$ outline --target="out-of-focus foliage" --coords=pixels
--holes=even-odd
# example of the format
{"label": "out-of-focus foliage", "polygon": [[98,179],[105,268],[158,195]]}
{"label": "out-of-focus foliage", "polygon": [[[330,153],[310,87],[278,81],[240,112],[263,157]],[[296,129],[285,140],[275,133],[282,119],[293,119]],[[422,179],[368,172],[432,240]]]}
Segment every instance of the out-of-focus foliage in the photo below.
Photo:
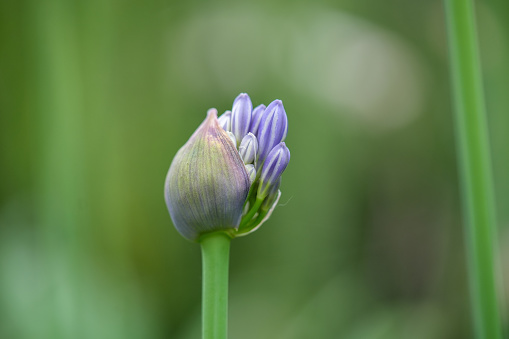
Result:
{"label": "out-of-focus foliage", "polygon": [[[280,205],[269,222],[251,236],[233,241],[230,286],[230,333],[232,338],[462,339],[472,337],[462,240],[442,4],[438,1],[255,1],[242,3],[194,1],[125,1],[103,0],[69,1],[6,0],[0,3],[0,339],[111,338],[199,338],[200,326],[200,247],[182,239],[172,226],[163,198],[163,182],[172,158],[204,118],[209,107],[227,111],[238,92],[248,92],[255,106],[278,98],[284,101],[290,124],[287,144],[292,148],[292,161],[284,176]],[[505,259],[509,254],[509,133],[509,95],[509,3],[504,0],[476,1],[492,144],[499,217],[499,246]],[[502,260],[506,278],[509,282],[508,260]]]}

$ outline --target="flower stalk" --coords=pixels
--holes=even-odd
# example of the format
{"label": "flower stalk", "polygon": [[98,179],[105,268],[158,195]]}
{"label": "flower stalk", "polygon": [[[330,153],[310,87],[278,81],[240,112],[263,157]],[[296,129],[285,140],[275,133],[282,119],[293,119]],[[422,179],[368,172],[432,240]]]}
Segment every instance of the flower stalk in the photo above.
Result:
{"label": "flower stalk", "polygon": [[241,93],[235,100],[231,111],[227,111],[218,118],[216,109],[210,109],[205,120],[174,157],[166,178],[164,193],[169,212],[177,231],[188,240],[197,242],[201,245],[203,264],[203,339],[227,339],[228,270],[230,242],[232,238],[248,234],[256,230],[269,218],[277,204],[281,194],[280,188],[281,176],[290,162],[290,152],[284,141],[288,130],[287,116],[281,100],[275,100],[266,108],[262,104],[253,109],[252,102],[247,94]]}
{"label": "flower stalk", "polygon": [[228,287],[229,252],[231,239],[226,233],[220,232],[215,232],[202,236],[200,241],[202,252],[202,271],[203,277],[202,286],[202,339],[227,339]]}
{"label": "flower stalk", "polygon": [[451,77],[455,108],[456,141],[463,210],[471,302],[476,338],[483,339],[502,339],[501,321],[496,290],[496,240],[495,200],[494,196],[489,142],[481,73],[472,0],[444,0],[445,4],[449,46]]}

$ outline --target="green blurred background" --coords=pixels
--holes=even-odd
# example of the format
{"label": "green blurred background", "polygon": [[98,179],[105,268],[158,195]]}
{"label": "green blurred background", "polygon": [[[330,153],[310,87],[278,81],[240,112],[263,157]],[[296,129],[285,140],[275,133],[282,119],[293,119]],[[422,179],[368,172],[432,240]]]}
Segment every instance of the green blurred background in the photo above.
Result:
{"label": "green blurred background", "polygon": [[[138,1],[100,0],[75,1],[1,0],[0,13],[0,339],[149,338],[200,338],[201,259],[199,246],[183,239],[173,227],[163,199],[163,182],[172,158],[204,118],[208,107],[227,110],[240,92],[248,92],[255,105],[282,98],[289,118],[288,144],[293,157],[283,179],[281,202],[270,221],[252,235],[232,242],[230,289],[230,337],[234,339],[293,339],[322,338],[373,339],[472,339],[456,169],[443,7],[440,1],[366,0],[272,1],[228,2],[153,0]],[[509,174],[509,92],[509,2],[505,0],[476,1],[497,195],[502,275],[509,279]],[[509,291],[501,282],[500,298],[506,304]]]}

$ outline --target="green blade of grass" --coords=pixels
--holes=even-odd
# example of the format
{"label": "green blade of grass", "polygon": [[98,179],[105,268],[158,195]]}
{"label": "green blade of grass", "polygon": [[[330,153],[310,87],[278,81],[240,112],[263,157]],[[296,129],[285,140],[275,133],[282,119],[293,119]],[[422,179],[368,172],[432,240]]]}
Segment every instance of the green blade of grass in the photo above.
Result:
{"label": "green blade of grass", "polygon": [[471,0],[444,0],[445,4],[450,58],[451,77],[455,108],[456,141],[462,198],[470,291],[476,338],[491,339],[502,339],[501,323],[496,288],[496,244],[494,240],[496,231],[495,204],[487,124],[474,16],[473,4]]}

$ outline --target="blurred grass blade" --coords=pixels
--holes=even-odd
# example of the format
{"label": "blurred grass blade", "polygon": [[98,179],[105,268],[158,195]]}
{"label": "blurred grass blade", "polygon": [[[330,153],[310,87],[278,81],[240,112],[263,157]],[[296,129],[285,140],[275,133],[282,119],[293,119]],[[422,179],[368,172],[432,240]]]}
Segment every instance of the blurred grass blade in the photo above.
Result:
{"label": "blurred grass blade", "polygon": [[452,80],[455,108],[456,140],[462,197],[470,286],[476,338],[491,339],[501,339],[501,327],[495,280],[495,260],[497,253],[494,249],[496,228],[495,213],[495,202],[493,190],[491,162],[484,100],[473,7],[472,0],[444,0],[445,4]]}
{"label": "blurred grass blade", "polygon": [[[44,242],[45,256],[48,273],[52,280],[51,296],[47,304],[48,314],[54,314],[47,338],[70,338],[80,331],[78,313],[80,281],[78,275],[80,267],[79,254],[83,237],[79,237],[78,233],[85,220],[86,215],[83,211],[85,190],[82,184],[83,173],[82,114],[82,93],[77,30],[73,17],[74,10],[72,4],[59,0],[43,2],[33,2],[35,26],[35,61],[37,92],[37,121],[39,140],[38,160],[39,220],[41,227],[41,238]],[[41,338],[47,336],[41,333]]]}

